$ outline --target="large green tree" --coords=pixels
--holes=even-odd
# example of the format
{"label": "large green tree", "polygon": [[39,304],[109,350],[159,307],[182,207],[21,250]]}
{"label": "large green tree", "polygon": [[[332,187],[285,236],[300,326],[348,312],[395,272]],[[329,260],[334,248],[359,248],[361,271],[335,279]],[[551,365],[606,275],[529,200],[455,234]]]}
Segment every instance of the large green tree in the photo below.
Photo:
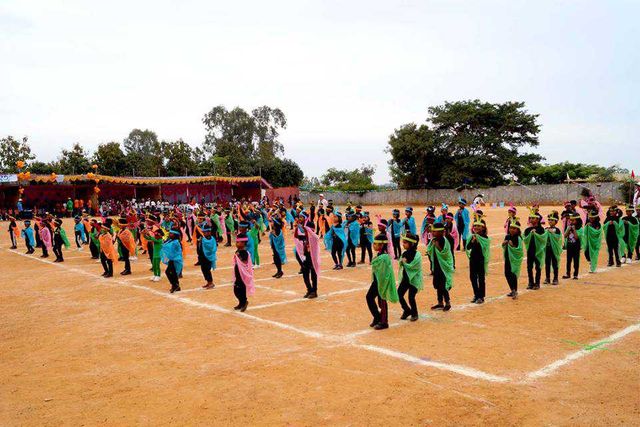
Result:
{"label": "large green tree", "polygon": [[375,173],[375,166],[363,165],[361,167],[351,170],[344,170],[333,168],[329,168],[323,176],[321,176],[319,181],[322,188],[343,191],[349,191],[372,190],[378,188],[373,182],[373,176]]}
{"label": "large green tree", "polygon": [[192,147],[181,139],[176,140],[178,141],[162,141],[162,148],[166,162],[165,166],[166,176],[178,176],[197,175],[197,169],[194,154]]}
{"label": "large green tree", "polygon": [[15,173],[19,171],[16,165],[17,161],[24,161],[27,168],[29,166],[29,162],[35,159],[35,157],[31,152],[28,142],[28,137],[23,137],[22,140],[17,140],[10,135],[1,139],[0,140],[0,173]]}
{"label": "large green tree", "polygon": [[541,160],[541,156],[525,151],[539,145],[538,136],[540,128],[537,122],[538,115],[527,112],[523,102],[510,102],[496,104],[474,100],[470,101],[449,102],[428,109],[427,123],[420,126],[410,124],[399,127],[390,138],[388,151],[391,155],[390,166],[393,179],[401,188],[456,187],[465,184],[484,186],[498,185],[507,182],[509,176],[521,176],[526,167]]}
{"label": "large green tree", "polygon": [[97,172],[100,174],[112,176],[124,176],[129,175],[133,172],[128,167],[127,160],[119,142],[112,142],[99,144],[93,156],[93,163],[98,166]]}
{"label": "large green tree", "polygon": [[57,162],[58,169],[55,173],[66,174],[83,174],[91,171],[91,165],[88,154],[82,146],[78,143],[74,143],[70,150],[64,149],[62,150]]}
{"label": "large green tree", "polygon": [[162,147],[155,132],[148,130],[133,129],[128,136],[124,139],[123,143],[127,164],[127,171],[137,176],[162,176],[164,172],[164,160]]}

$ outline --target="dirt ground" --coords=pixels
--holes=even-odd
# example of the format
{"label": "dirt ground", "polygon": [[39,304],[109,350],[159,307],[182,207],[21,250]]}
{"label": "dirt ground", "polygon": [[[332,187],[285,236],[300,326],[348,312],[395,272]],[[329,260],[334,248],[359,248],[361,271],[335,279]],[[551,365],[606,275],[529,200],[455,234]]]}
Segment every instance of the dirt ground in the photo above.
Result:
{"label": "dirt ground", "polygon": [[[327,252],[322,259],[326,269],[319,281],[319,299],[303,300],[304,286],[288,240],[288,262],[283,279],[275,280],[268,240],[260,245],[263,266],[255,272],[258,287],[245,314],[234,312],[235,299],[230,285],[232,249],[220,248],[215,290],[200,290],[203,281],[192,252],[187,261],[181,292],[171,296],[166,278],[157,283],[149,282],[149,260],[142,256],[132,264],[134,275],[103,280],[101,266],[89,259],[89,251],[67,250],[63,265],[25,254],[23,241],[17,251],[10,251],[6,231],[0,238],[0,425],[296,425],[640,425],[640,263],[607,269],[604,243],[597,274],[587,274],[587,262],[581,257],[581,280],[561,280],[560,286],[543,286],[539,291],[526,291],[526,269],[519,280],[521,294],[518,300],[508,299],[500,247],[505,210],[485,208],[492,246],[485,305],[473,305],[466,255],[458,251],[451,312],[430,312],[436,296],[429,277],[425,277],[425,290],[417,294],[421,319],[414,323],[399,320],[400,305],[391,305],[391,329],[381,331],[370,330],[365,294],[371,280],[369,265],[334,272]],[[389,216],[392,207],[373,207],[369,211]],[[423,208],[416,208],[417,223],[422,220]],[[65,220],[66,230],[72,230],[71,220]]]}

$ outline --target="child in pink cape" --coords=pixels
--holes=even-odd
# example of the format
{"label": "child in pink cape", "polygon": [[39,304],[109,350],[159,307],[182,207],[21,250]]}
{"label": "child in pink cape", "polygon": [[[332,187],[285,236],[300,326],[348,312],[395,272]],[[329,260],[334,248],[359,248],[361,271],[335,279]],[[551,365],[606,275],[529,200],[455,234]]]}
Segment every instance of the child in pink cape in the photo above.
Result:
{"label": "child in pink cape", "polygon": [[[302,273],[307,292],[303,297],[311,299],[317,298],[317,282],[320,271],[320,242],[319,238],[313,229],[313,223],[308,221],[308,215],[304,211],[299,214],[298,218],[299,224],[294,233],[294,237],[296,241],[296,251],[301,261]],[[301,223],[305,225],[300,227]]]}
{"label": "child in pink cape", "polygon": [[42,242],[42,250],[43,254],[41,256],[42,258],[46,258],[49,256],[48,253],[52,248],[52,235],[51,230],[48,225],[46,221],[42,221],[40,230],[39,231],[40,238]]}
{"label": "child in pink cape", "polygon": [[234,269],[234,294],[238,300],[238,305],[234,307],[234,310],[245,311],[248,305],[248,301],[247,296],[252,296],[255,292],[255,287],[253,275],[253,264],[249,253],[246,249],[248,238],[245,233],[239,233],[236,239],[236,245],[237,249],[233,259]]}

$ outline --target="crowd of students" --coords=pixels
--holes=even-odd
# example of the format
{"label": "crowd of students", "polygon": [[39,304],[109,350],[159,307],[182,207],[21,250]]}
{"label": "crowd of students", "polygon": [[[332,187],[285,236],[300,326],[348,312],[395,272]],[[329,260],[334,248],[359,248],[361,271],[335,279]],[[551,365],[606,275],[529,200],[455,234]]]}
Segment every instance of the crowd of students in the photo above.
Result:
{"label": "crowd of students", "polygon": [[[104,216],[95,219],[85,212],[75,216],[73,234],[75,247],[80,250],[88,246],[91,258],[101,263],[105,279],[113,277],[116,264],[123,263],[122,275],[132,275],[130,263],[139,256],[148,256],[153,282],[161,281],[161,263],[166,265],[165,272],[172,293],[179,292],[186,254],[195,247],[197,262],[204,280],[203,289],[215,289],[212,271],[216,270],[218,245],[237,247],[233,259],[233,290],[238,302],[234,309],[245,312],[255,289],[253,271],[261,266],[260,250],[262,241],[267,241],[275,269],[274,281],[283,276],[282,265],[287,263],[286,232],[293,238],[293,254],[306,289],[304,298],[317,299],[322,249],[329,251],[335,271],[367,263],[371,266],[371,284],[365,298],[372,317],[371,327],[380,330],[389,327],[388,303],[400,303],[403,311],[401,319],[415,321],[419,318],[416,294],[424,288],[424,278],[430,276],[437,300],[430,310],[450,311],[457,251],[464,251],[468,257],[469,277],[474,296],[471,303],[482,304],[486,296],[486,278],[489,268],[491,243],[482,206],[475,203],[469,208],[465,199],[460,198],[454,212],[444,203],[437,214],[435,206],[429,206],[419,228],[415,220],[413,208],[393,209],[390,218],[373,217],[360,206],[346,206],[343,211],[329,200],[307,206],[296,200],[288,207],[283,200],[254,202],[234,201],[222,204],[198,205],[194,202],[170,207],[122,204],[115,218]],[[558,285],[562,253],[566,252],[564,279],[579,279],[581,253],[589,264],[589,272],[595,273],[603,236],[607,249],[609,267],[640,259],[639,230],[640,206],[620,208],[614,204],[605,211],[593,196],[579,201],[567,201],[561,214],[554,210],[544,217],[537,206],[530,207],[525,220],[520,220],[516,206],[509,207],[501,245],[504,262],[504,274],[511,298],[517,298],[522,265],[526,265],[528,284],[526,289],[539,290],[544,275],[544,284]],[[72,246],[60,219],[51,213],[24,220],[21,230],[15,217],[9,216],[9,233],[13,250],[17,248],[19,239],[23,239],[28,255],[40,247],[43,259],[55,254],[55,262],[64,262],[63,248]],[[420,242],[426,245],[426,264],[419,249]]]}

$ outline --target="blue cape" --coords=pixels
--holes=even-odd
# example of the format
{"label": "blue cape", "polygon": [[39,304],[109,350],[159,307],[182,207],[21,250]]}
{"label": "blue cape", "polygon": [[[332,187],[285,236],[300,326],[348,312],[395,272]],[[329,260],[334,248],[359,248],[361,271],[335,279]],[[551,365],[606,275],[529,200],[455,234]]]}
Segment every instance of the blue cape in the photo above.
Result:
{"label": "blue cape", "polygon": [[164,264],[168,264],[172,260],[176,269],[177,274],[181,274],[183,267],[183,263],[182,248],[179,240],[175,239],[170,239],[162,245],[161,254],[161,259]]}
{"label": "blue cape", "polygon": [[30,227],[26,228],[21,231],[21,237],[28,239],[29,243],[32,247],[35,247],[36,241],[35,243],[34,230]]}
{"label": "blue cape", "polygon": [[347,228],[348,230],[348,238],[350,241],[354,246],[358,246],[360,242],[360,224],[356,221],[352,221],[354,222],[346,222],[344,225],[345,232]]}
{"label": "blue cape", "polygon": [[280,232],[277,236],[272,233],[269,233],[269,239],[272,250],[278,254],[282,263],[285,264],[287,260],[286,256],[285,245],[284,234],[281,229]]}
{"label": "blue cape", "polygon": [[211,262],[211,269],[214,270],[216,269],[217,253],[217,242],[215,238],[211,237],[208,239],[204,237],[201,240],[201,246],[203,255]]}
{"label": "blue cape", "polygon": [[469,239],[470,230],[469,232],[470,217],[469,212],[465,207],[462,211],[458,211],[454,214],[454,218],[455,226],[457,227],[458,220],[461,218],[464,225],[463,232],[461,238],[465,240]]}
{"label": "blue cape", "polygon": [[346,251],[347,241],[345,234],[344,229],[341,227],[332,226],[329,231],[325,234],[324,239],[325,246],[327,250],[331,251],[332,249],[334,236],[340,239],[343,243],[342,250],[340,256],[341,263],[344,257]]}
{"label": "blue cape", "polygon": [[402,220],[401,233],[403,235],[409,232],[413,234],[416,234],[416,225],[415,220],[413,216],[411,216],[411,217],[407,219],[406,217]]}
{"label": "blue cape", "polygon": [[401,233],[401,221],[399,218],[398,221],[397,221],[393,219],[394,218],[388,220],[388,226],[390,231],[392,231],[392,235],[397,238],[400,237]]}
{"label": "blue cape", "polygon": [[87,241],[85,231],[85,227],[83,223],[81,222],[74,225],[74,231],[80,231],[81,239],[84,243],[85,242]]}
{"label": "blue cape", "polygon": [[369,242],[369,243],[373,244],[374,238],[374,233],[372,228],[364,227],[364,232],[366,237]]}
{"label": "blue cape", "polygon": [[287,210],[286,213],[286,221],[288,224],[292,224],[294,222],[294,218],[289,210]]}

